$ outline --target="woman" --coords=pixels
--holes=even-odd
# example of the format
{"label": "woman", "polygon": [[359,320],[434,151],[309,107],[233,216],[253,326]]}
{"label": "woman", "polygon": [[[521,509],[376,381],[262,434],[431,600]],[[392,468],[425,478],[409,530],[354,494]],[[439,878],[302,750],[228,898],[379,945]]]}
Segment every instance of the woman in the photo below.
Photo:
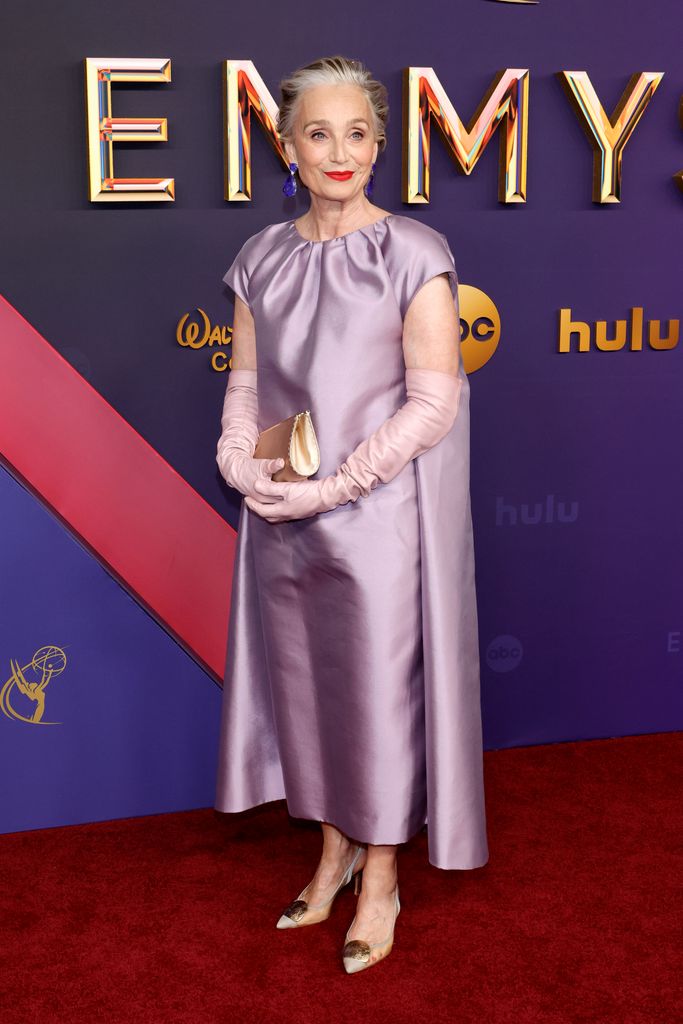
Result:
{"label": "woman", "polygon": [[[216,809],[230,812],[285,797],[291,815],[321,822],[324,848],[313,878],[280,917],[277,927],[298,927],[326,920],[337,892],[356,875],[357,911],[344,939],[343,962],[348,973],[367,968],[390,953],[398,910],[397,848],[428,822],[429,861],[444,869],[480,867],[488,860],[484,807],[477,628],[469,489],[469,384],[461,362],[456,270],[445,236],[413,219],[375,207],[367,198],[378,154],[386,146],[387,93],[361,63],[338,56],[319,60],[284,79],[277,128],[290,161],[289,195],[302,183],[310,192],[310,208],[302,217],[268,226],[247,240],[224,278],[236,293],[231,362],[217,460],[224,478],[244,495],[238,529],[223,702]],[[294,484],[270,479],[282,462],[252,458],[259,431],[303,409],[310,408],[322,462],[315,477]]]}

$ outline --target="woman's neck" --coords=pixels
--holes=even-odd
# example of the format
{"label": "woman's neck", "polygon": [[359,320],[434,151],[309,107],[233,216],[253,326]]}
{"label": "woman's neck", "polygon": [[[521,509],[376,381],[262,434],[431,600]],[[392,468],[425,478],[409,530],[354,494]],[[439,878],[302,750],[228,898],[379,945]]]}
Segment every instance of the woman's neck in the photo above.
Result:
{"label": "woman's neck", "polygon": [[338,204],[322,204],[312,196],[310,210],[295,222],[296,228],[303,237],[311,241],[322,241],[334,238],[365,226],[387,215],[389,211],[385,211],[375,206],[366,200],[342,207]]}

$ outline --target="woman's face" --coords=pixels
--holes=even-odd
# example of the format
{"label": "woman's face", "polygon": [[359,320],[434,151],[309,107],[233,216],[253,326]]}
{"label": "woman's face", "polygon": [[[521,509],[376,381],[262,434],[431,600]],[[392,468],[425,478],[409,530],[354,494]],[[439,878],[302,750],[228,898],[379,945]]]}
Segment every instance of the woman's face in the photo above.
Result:
{"label": "woman's face", "polygon": [[[313,194],[328,200],[346,202],[361,192],[370,176],[373,162],[377,159],[378,147],[374,135],[369,104],[362,89],[352,84],[317,85],[307,89],[300,98],[293,141],[284,143],[289,162],[297,162],[300,178]],[[329,177],[327,172],[353,172],[345,179]]]}

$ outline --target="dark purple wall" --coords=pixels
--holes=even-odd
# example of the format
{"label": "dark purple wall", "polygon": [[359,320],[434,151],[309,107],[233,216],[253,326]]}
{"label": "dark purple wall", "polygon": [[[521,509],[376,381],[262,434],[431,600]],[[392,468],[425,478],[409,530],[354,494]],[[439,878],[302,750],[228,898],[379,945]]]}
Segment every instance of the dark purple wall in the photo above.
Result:
{"label": "dark purple wall", "polygon": [[[220,279],[244,240],[265,225],[302,213],[306,199],[286,200],[280,191],[285,174],[253,118],[253,202],[231,205],[222,200],[222,59],[251,58],[274,95],[282,74],[323,54],[342,53],[364,59],[390,89],[389,145],[376,170],[376,204],[417,217],[447,233],[461,281],[486,291],[501,312],[501,342],[493,358],[472,376],[472,502],[476,543],[485,739],[487,747],[678,729],[683,725],[683,643],[681,411],[683,341],[671,352],[557,353],[558,309],[571,306],[574,319],[615,321],[641,305],[647,319],[681,318],[680,256],[683,198],[671,178],[683,165],[683,134],[677,115],[683,80],[680,61],[680,5],[673,0],[542,3],[528,7],[477,0],[384,5],[349,0],[344,4],[203,3],[193,8],[119,0],[116,6],[69,1],[55,6],[15,0],[5,7],[0,68],[2,157],[0,291],[233,526],[238,506],[218,476],[214,455],[226,377],[210,370],[206,353],[181,349],[174,340],[180,315],[201,306],[216,324],[230,324],[233,304]],[[497,202],[497,134],[470,178],[459,174],[434,131],[431,205],[410,207],[401,203],[401,72],[408,64],[433,67],[465,123],[498,69],[523,66],[531,69],[528,202],[508,208]],[[170,175],[177,179],[175,204],[92,204],[87,201],[82,59],[100,55],[172,57],[172,84],[165,86],[113,86],[116,116],[164,115],[169,121],[169,144],[116,145],[115,174]],[[591,203],[592,152],[554,74],[560,69],[586,70],[610,113],[633,71],[664,71],[664,80],[624,151],[622,203],[604,207]],[[51,610],[28,588],[21,592],[3,631],[0,664],[48,641]],[[162,798],[136,804],[138,777],[127,768],[113,802],[82,799],[82,819],[187,805],[180,780],[169,782]],[[124,668],[104,637],[89,655],[114,685],[89,691],[91,714],[114,724],[111,693],[125,701]],[[179,653],[164,672],[164,691],[194,707],[187,680],[195,679],[200,701],[215,702],[215,685]],[[89,722],[72,741],[72,771],[83,773],[101,756]],[[215,739],[215,723],[210,716],[181,743],[185,767]],[[128,716],[158,738],[158,695],[149,692]],[[33,744],[30,729],[1,716],[2,746]],[[136,658],[144,667],[168,641],[152,632],[135,639]],[[24,818],[8,811],[0,828],[62,821],[48,809]],[[36,756],[44,777],[64,762],[65,750],[43,748]],[[91,642],[87,619],[69,631],[75,659]],[[212,780],[207,771],[190,800],[210,804]],[[84,704],[72,688],[65,714],[82,716]],[[127,761],[134,741],[124,735],[115,756]],[[24,558],[30,571],[31,536],[25,535]],[[0,546],[15,543],[6,524]]]}

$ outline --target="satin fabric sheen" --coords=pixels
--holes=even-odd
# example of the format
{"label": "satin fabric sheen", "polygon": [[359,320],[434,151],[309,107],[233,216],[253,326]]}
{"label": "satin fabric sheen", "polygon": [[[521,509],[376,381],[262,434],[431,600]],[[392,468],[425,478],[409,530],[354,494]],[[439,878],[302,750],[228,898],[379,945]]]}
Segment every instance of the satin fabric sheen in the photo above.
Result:
{"label": "satin fabric sheen", "polygon": [[[358,841],[380,844],[403,843],[427,824],[429,863],[448,870],[480,867],[488,861],[484,796],[478,638],[469,483],[469,381],[460,362],[462,386],[456,423],[441,441],[367,496],[309,519],[272,524],[241,504],[233,581],[223,696],[215,808],[230,813],[284,797],[291,816],[330,822]],[[246,241],[223,279],[251,308],[256,331],[259,431],[303,409],[310,409],[320,446],[321,464],[316,478],[335,472],[342,461],[406,401],[402,335],[403,318],[415,293],[432,276],[447,272],[457,307],[457,274],[446,236],[407,216],[393,214],[340,237],[319,242],[304,240],[292,221],[269,225]]]}

